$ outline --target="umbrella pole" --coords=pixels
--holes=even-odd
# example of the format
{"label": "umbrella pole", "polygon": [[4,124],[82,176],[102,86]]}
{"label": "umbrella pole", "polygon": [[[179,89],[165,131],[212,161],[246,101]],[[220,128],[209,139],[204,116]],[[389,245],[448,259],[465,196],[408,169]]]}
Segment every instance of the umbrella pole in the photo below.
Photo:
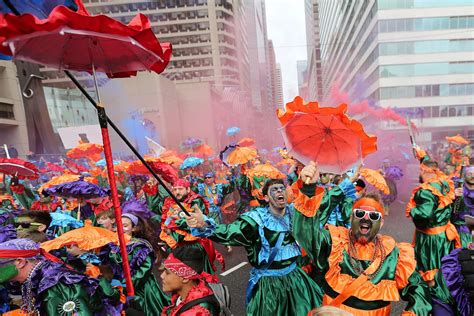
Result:
{"label": "umbrella pole", "polygon": [[94,66],[93,68],[93,73],[95,86],[99,104],[97,108],[99,122],[101,129],[105,157],[110,188],[111,190],[112,200],[116,222],[117,231],[122,259],[122,263],[126,284],[127,296],[132,297],[135,295],[132,280],[129,263],[128,256],[121,217],[122,217],[122,212],[120,206],[117,189],[111,150],[110,139],[107,126],[107,117],[104,106],[100,102]]}
{"label": "umbrella pole", "polygon": [[[112,128],[125,143],[135,155],[144,165],[157,181],[159,182],[169,195],[185,214],[189,216],[190,215],[181,203],[163,181],[156,173],[135,148],[126,137],[107,115],[105,114],[104,121],[105,119],[105,124],[109,124]],[[99,106],[97,103],[84,88],[76,78],[68,71],[64,70],[65,73],[89,101],[99,112]]]}

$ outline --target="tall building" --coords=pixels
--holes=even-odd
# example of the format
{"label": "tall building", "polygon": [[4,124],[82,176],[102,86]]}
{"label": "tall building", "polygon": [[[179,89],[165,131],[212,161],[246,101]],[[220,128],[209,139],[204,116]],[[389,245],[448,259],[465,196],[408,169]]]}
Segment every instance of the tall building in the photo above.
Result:
{"label": "tall building", "polygon": [[270,66],[273,50],[268,46],[272,44],[268,40],[266,23],[265,0],[243,0],[245,7],[245,18],[248,47],[248,52],[250,68],[250,81],[252,101],[252,105],[259,111],[266,107],[271,107],[273,100],[271,80],[271,72],[273,68]]}
{"label": "tall building", "polygon": [[279,108],[283,108],[283,91],[282,76],[281,67],[279,63],[277,63],[275,71],[275,107]]}
{"label": "tall building", "polygon": [[307,60],[298,60],[297,63],[297,68],[298,90],[298,94],[305,100],[309,100],[308,91],[308,71],[307,67],[308,65]]}
{"label": "tall building", "polygon": [[[5,143],[8,147],[14,146],[20,155],[23,156],[27,154],[29,150],[27,132],[27,124],[18,79],[17,68],[13,62],[4,60],[0,60],[0,145],[2,148]],[[3,147],[0,151],[3,151]]]}
{"label": "tall building", "polygon": [[239,22],[235,18],[235,14],[239,7],[239,1],[219,0],[180,0],[158,1],[90,0],[84,0],[84,4],[91,14],[103,13],[124,23],[128,23],[138,13],[144,13],[150,20],[152,29],[161,42],[171,42],[173,46],[173,58],[164,73],[169,79],[181,82],[209,82],[221,88],[227,85],[240,85],[239,55],[236,30]]}
{"label": "tall building", "polygon": [[[367,98],[383,107],[397,108],[400,113],[422,112],[421,117],[414,120],[422,132],[419,138],[427,143],[444,139],[445,136],[458,133],[474,139],[474,106],[473,102],[474,88],[474,14],[471,0],[428,1],[424,0],[379,0],[345,1],[317,0],[321,51],[323,92],[325,97],[329,97],[332,87],[337,84],[341,90],[359,98]],[[400,124],[385,124],[380,127],[395,129],[402,129]]]}
{"label": "tall building", "polygon": [[306,82],[302,86],[302,92],[304,92],[308,101],[321,101],[323,98],[323,77],[321,57],[321,44],[320,27],[319,0],[305,0],[305,19],[306,29],[307,49]]}

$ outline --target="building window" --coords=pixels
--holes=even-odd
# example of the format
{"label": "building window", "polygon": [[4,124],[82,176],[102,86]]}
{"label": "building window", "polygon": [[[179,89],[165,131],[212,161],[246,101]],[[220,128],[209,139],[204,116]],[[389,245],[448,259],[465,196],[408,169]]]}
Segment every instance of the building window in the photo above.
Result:
{"label": "building window", "polygon": [[0,102],[0,118],[5,119],[9,119],[13,120],[15,119],[14,115],[13,104],[6,103]]}
{"label": "building window", "polygon": [[394,32],[423,31],[427,31],[447,29],[462,29],[469,28],[473,27],[474,23],[474,16],[464,16],[460,17],[443,17],[427,18],[405,19],[401,19],[381,20],[379,23],[379,30],[381,33]]}
{"label": "building window", "polygon": [[455,62],[451,63],[430,63],[416,64],[394,65],[387,65],[379,67],[380,76],[383,78],[390,77],[401,77],[424,76],[438,75],[459,74],[465,74],[474,73],[474,62]]}
{"label": "building window", "polygon": [[468,6],[472,6],[472,0],[378,0],[378,5],[379,9],[395,9],[418,8],[426,8],[445,7]]}
{"label": "building window", "polygon": [[428,85],[407,86],[391,87],[385,87],[380,89],[380,99],[386,99],[411,98],[420,97],[452,96],[474,95],[474,83],[463,83],[461,84],[450,84]]}

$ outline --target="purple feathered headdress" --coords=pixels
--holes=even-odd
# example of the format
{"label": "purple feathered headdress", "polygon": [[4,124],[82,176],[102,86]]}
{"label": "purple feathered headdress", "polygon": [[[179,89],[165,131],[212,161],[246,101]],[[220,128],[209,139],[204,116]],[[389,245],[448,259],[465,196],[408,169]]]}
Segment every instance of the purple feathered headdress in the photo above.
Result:
{"label": "purple feathered headdress", "polygon": [[138,199],[130,199],[130,200],[123,203],[121,207],[122,207],[122,214],[127,214],[127,213],[135,215],[140,217],[144,219],[149,219],[155,215],[154,213],[149,210],[146,204],[146,202],[137,200]]}

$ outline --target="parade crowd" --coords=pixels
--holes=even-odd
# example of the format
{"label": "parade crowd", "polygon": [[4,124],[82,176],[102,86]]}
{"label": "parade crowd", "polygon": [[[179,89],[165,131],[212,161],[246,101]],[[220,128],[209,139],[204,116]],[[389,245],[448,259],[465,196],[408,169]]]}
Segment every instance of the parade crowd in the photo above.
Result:
{"label": "parade crowd", "polygon": [[414,149],[420,164],[419,182],[406,206],[406,216],[412,219],[415,229],[413,244],[398,242],[390,236],[378,234],[397,194],[397,182],[404,174],[386,158],[376,172],[384,179],[389,191],[385,191],[359,167],[340,175],[321,173],[316,161],[304,166],[282,150],[280,163],[263,162],[252,147],[233,145],[229,152],[240,151],[239,163],[231,165],[225,152],[220,159],[204,159],[169,151],[160,157],[150,159],[169,166],[170,170],[156,169],[189,215],[184,212],[156,180],[138,167],[136,162],[115,162],[121,203],[121,220],[127,242],[126,249],[134,292],[133,298],[128,295],[120,250],[116,235],[116,219],[109,195],[103,167],[92,144],[81,144],[83,159],[64,159],[58,164],[42,161],[25,162],[23,167],[36,168],[41,176],[34,180],[4,173],[1,190],[0,271],[2,313],[8,315],[231,315],[230,289],[219,283],[218,272],[225,268],[225,256],[214,248],[215,243],[226,245],[229,252],[234,247],[244,247],[252,268],[246,293],[246,315],[304,315],[333,313],[341,315],[390,315],[391,303],[403,300],[407,302],[403,315],[472,315],[473,288],[472,275],[472,217],[474,213],[474,170],[465,154],[465,146],[450,142],[450,151],[443,164],[448,174],[441,171],[441,165],[419,146]]}

